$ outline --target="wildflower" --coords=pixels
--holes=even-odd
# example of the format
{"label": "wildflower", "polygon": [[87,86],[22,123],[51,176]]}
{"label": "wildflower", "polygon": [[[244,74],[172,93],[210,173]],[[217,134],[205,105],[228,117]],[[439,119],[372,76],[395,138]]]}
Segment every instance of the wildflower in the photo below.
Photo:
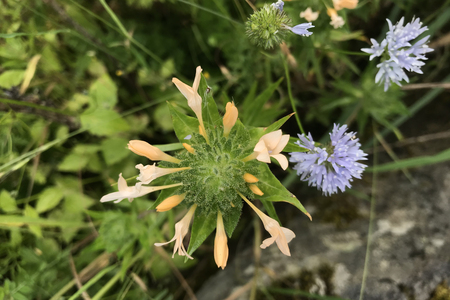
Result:
{"label": "wildflower", "polygon": [[129,202],[132,202],[134,198],[140,197],[155,191],[182,185],[182,183],[175,184],[164,186],[142,186],[141,183],[134,185],[136,186],[128,187],[126,180],[122,176],[120,172],[118,182],[118,192],[114,192],[106,195],[101,198],[99,202],[108,202],[113,200],[117,200],[113,203],[117,203],[121,201],[126,198],[128,198]]}
{"label": "wildflower", "polygon": [[186,195],[186,193],[184,193],[180,195],[174,195],[167,198],[161,203],[156,207],[157,212],[162,212],[167,211],[171,209],[181,203],[184,199]]}
{"label": "wildflower", "polygon": [[191,259],[193,259],[187,252],[183,244],[183,240],[187,233],[189,229],[189,225],[192,218],[197,207],[198,206],[194,204],[189,210],[185,217],[175,224],[175,234],[173,238],[169,241],[164,243],[155,243],[154,245],[159,247],[170,243],[175,241],[175,244],[172,257],[173,258],[176,252],[181,256],[186,256]]}
{"label": "wildflower", "polygon": [[342,17],[338,15],[336,10],[331,8],[328,8],[327,10],[327,14],[330,16],[331,20],[330,25],[331,25],[336,29],[342,27],[345,23],[345,22]]}
{"label": "wildflower", "polygon": [[[200,81],[201,73],[202,69],[199,65],[196,69],[196,73],[194,81],[192,87],[191,87],[177,79],[178,78],[173,78],[172,81],[176,86],[180,92],[184,95],[188,102],[188,106],[193,110],[196,115],[200,125],[204,132],[204,127],[202,115],[202,99],[198,93],[198,88]],[[207,136],[204,137],[207,139]]]}
{"label": "wildflower", "polygon": [[311,8],[309,6],[305,11],[301,12],[300,15],[301,18],[305,18],[308,22],[312,22],[318,19],[319,12],[313,12]]}
{"label": "wildflower", "polygon": [[228,102],[226,105],[226,112],[223,118],[224,133],[222,134],[227,138],[232,128],[235,124],[237,120],[238,116],[238,111],[233,102]]}
{"label": "wildflower", "polygon": [[391,84],[393,82],[400,86],[402,79],[409,83],[409,79],[403,69],[412,72],[422,74],[421,68],[425,63],[422,61],[427,59],[424,54],[434,51],[426,45],[430,36],[425,37],[413,44],[412,43],[419,35],[428,30],[427,26],[422,26],[419,18],[415,19],[403,26],[404,18],[402,17],[400,21],[394,26],[391,21],[387,19],[389,30],[380,44],[375,40],[371,38],[372,48],[366,48],[360,49],[364,52],[371,54],[369,61],[377,57],[382,57],[382,62],[377,65],[379,69],[375,79],[376,83],[384,83],[384,90],[387,91]]}
{"label": "wildflower", "polygon": [[[140,171],[136,185],[129,188],[120,174],[118,192],[103,196],[102,201],[139,197],[155,190],[167,189],[160,193],[151,208],[163,213],[177,206],[182,205],[190,208],[185,217],[175,225],[175,235],[169,242],[154,244],[160,246],[175,241],[174,253],[192,258],[192,254],[216,228],[216,236],[214,250],[214,258],[219,268],[225,268],[228,257],[227,237],[231,237],[240,217],[244,202],[241,197],[249,198],[257,196],[264,201],[287,201],[309,215],[299,201],[276,179],[267,166],[271,157],[278,160],[283,169],[287,168],[288,160],[281,152],[289,141],[289,135],[283,135],[281,130],[270,131],[273,125],[266,128],[266,134],[259,138],[254,135],[263,132],[263,128],[247,128],[238,119],[238,111],[232,102],[226,105],[226,113],[221,121],[213,99],[211,95],[200,100],[208,103],[200,106],[206,116],[204,124],[197,127],[196,120],[180,113],[168,102],[173,121],[175,133],[183,146],[180,150],[171,156],[143,141],[129,141],[129,147],[134,153],[147,157],[152,160],[159,160],[158,164],[148,165],[139,164],[135,166]],[[275,241],[285,255],[289,255],[288,242],[295,236],[292,232],[279,226],[274,220],[257,211],[273,238],[263,241],[263,249]],[[192,88],[174,79],[175,83],[188,99],[193,99],[198,103],[202,103],[194,98],[198,95],[206,95],[207,83],[198,71]],[[164,175],[167,186],[143,186]],[[191,219],[193,223],[188,249],[184,247],[183,240],[188,231]],[[282,122],[278,121],[275,126],[281,126]]]}
{"label": "wildflower", "polygon": [[290,153],[291,157],[289,161],[297,163],[294,168],[302,181],[308,181],[309,186],[317,186],[317,188],[322,190],[325,195],[330,195],[338,192],[338,188],[343,192],[346,187],[350,188],[353,177],[360,178],[362,173],[367,166],[356,161],[365,160],[367,155],[360,148],[360,144],[355,136],[354,132],[346,133],[347,129],[347,125],[340,126],[335,124],[330,136],[331,140],[331,144],[323,148],[316,147],[310,132],[307,136],[303,135],[299,135],[298,145],[307,149],[309,152],[296,152]]}
{"label": "wildflower", "polygon": [[252,42],[257,45],[267,49],[280,44],[287,38],[289,30],[290,31],[298,35],[306,36],[310,36],[312,33],[307,30],[314,27],[309,23],[304,23],[291,27],[291,20],[283,10],[284,2],[280,0],[275,3],[265,5],[260,9],[256,11],[251,15],[246,23],[246,32]]}
{"label": "wildflower", "polygon": [[180,160],[169,155],[160,150],[159,148],[155,147],[144,141],[136,140],[131,140],[128,144],[128,149],[137,154],[149,158],[150,160],[159,161],[159,160],[172,162],[174,163],[178,163],[181,161]]}
{"label": "wildflower", "polygon": [[350,9],[354,9],[356,8],[358,4],[358,0],[333,0],[333,5],[336,10],[340,10],[344,8]]}
{"label": "wildflower", "polygon": [[157,164],[143,166],[142,164],[139,164],[135,167],[140,170],[140,175],[136,178],[143,184],[148,184],[155,179],[165,175],[184,170],[189,169],[188,167],[182,168],[160,168],[155,165]]}
{"label": "wildflower", "polygon": [[251,207],[260,218],[263,223],[264,227],[270,234],[272,238],[265,239],[260,246],[263,250],[275,242],[282,253],[288,256],[291,256],[288,244],[295,236],[294,232],[287,228],[281,227],[277,221],[273,219],[266,215],[261,211],[252,203],[248,199],[241,195],[242,199]]}
{"label": "wildflower", "polygon": [[243,160],[249,160],[255,158],[259,161],[267,163],[271,163],[270,158],[271,157],[275,158],[280,164],[283,170],[286,170],[288,166],[288,161],[286,157],[280,153],[284,148],[287,144],[289,140],[289,135],[282,135],[282,130],[279,130],[266,134],[260,138],[259,142],[255,145],[254,149],[254,153],[250,156]]}
{"label": "wildflower", "polygon": [[216,235],[214,245],[214,258],[216,263],[218,267],[224,269],[227,263],[228,257],[229,252],[227,244],[227,236],[224,227],[223,218],[221,212],[219,211],[217,215],[217,220]]}

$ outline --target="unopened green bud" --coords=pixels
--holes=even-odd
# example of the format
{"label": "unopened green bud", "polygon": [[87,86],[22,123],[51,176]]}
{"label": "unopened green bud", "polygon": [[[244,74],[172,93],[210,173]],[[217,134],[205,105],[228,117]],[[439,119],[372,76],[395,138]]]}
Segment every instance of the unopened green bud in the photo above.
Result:
{"label": "unopened green bud", "polygon": [[288,34],[291,22],[291,19],[282,10],[278,9],[273,6],[268,4],[256,11],[251,15],[246,23],[246,32],[251,42],[266,49],[271,48],[275,45],[282,43]]}

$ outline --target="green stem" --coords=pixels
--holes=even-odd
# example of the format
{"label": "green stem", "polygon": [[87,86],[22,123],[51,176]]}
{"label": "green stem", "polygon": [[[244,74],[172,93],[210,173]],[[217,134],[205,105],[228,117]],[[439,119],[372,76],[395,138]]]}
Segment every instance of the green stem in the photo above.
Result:
{"label": "green stem", "polygon": [[287,83],[288,93],[292,108],[295,113],[295,117],[299,128],[302,133],[305,134],[305,132],[303,128],[297,111],[294,100],[292,95],[290,78],[289,73],[287,62],[287,60],[284,56],[283,58],[283,62],[285,70],[286,77]]}
{"label": "green stem", "polygon": [[102,5],[116,24],[119,28],[123,35],[135,45],[151,57],[156,61],[161,64],[163,64],[163,62],[161,58],[160,58],[155,54],[147,48],[133,38],[128,32],[114,12],[111,9],[104,0],[99,0]]}
{"label": "green stem", "polygon": [[41,110],[43,110],[59,114],[65,115],[72,116],[72,114],[64,112],[58,109],[50,107],[48,107],[36,104],[23,101],[15,100],[10,99],[0,98],[0,102],[2,103],[16,105],[21,106],[25,106]]}
{"label": "green stem", "polygon": [[[110,279],[93,297],[92,300],[97,300],[102,299],[102,298],[107,291],[119,280],[121,276],[121,271],[117,272],[115,276]],[[146,251],[143,247],[131,260],[129,263],[127,268],[131,267],[132,265],[146,253]]]}

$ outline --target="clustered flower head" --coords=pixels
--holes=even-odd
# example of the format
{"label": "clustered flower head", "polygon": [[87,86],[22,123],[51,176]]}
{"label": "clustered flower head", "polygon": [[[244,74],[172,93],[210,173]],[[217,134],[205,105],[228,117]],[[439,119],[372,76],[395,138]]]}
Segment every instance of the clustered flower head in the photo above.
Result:
{"label": "clustered flower head", "polygon": [[[238,120],[238,110],[233,102],[227,103],[224,117],[220,117],[213,99],[201,74],[202,68],[198,66],[192,87],[173,77],[172,81],[187,100],[188,106],[195,112],[196,118],[184,115],[168,103],[173,121],[175,133],[180,141],[180,150],[172,156],[145,141],[131,140],[127,147],[134,153],[160,163],[136,165],[139,175],[134,186],[129,186],[120,173],[118,183],[118,190],[102,197],[101,202],[113,201],[117,203],[126,198],[131,202],[135,198],[143,196],[155,191],[161,191],[152,208],[160,212],[165,212],[179,205],[186,206],[187,214],[175,224],[175,235],[167,242],[154,243],[155,247],[175,242],[173,252],[193,260],[192,254],[215,228],[214,258],[218,268],[225,268],[229,254],[227,240],[232,234],[239,220],[243,204],[247,203],[261,219],[264,226],[271,236],[263,241],[261,245],[263,249],[275,243],[283,254],[290,256],[288,244],[296,235],[290,230],[283,227],[275,220],[266,215],[249,200],[256,197],[268,201],[285,201],[294,205],[310,217],[299,201],[283,187],[267,166],[273,157],[284,170],[288,167],[288,159],[281,153],[289,141],[289,135],[283,135],[278,122],[267,128],[247,128]],[[191,222],[193,222],[189,246],[185,248],[184,239],[189,231]],[[150,186],[156,178],[165,179],[164,184],[159,186]]]}
{"label": "clustered flower head", "polygon": [[290,32],[303,36],[309,36],[313,33],[307,30],[314,27],[311,23],[304,23],[291,27],[291,20],[283,10],[284,2],[280,0],[276,2],[271,4],[266,4],[260,9],[256,11],[251,15],[246,23],[246,32],[252,42],[257,45],[267,49],[279,44],[282,43]]}
{"label": "clustered flower head", "polygon": [[413,42],[416,38],[428,29],[427,26],[422,26],[419,17],[404,25],[404,17],[394,26],[391,21],[387,19],[389,30],[380,44],[375,39],[371,39],[372,44],[372,48],[366,48],[360,49],[364,52],[371,54],[370,60],[376,57],[381,57],[382,62],[377,65],[379,69],[375,79],[376,84],[384,82],[384,90],[387,91],[392,82],[400,86],[402,79],[409,83],[409,79],[403,69],[412,72],[423,74],[420,68],[425,64],[422,60],[427,60],[424,54],[434,51],[426,45],[430,36],[427,36],[414,43]]}
{"label": "clustered flower head", "polygon": [[344,191],[347,187],[350,188],[354,177],[360,179],[362,173],[367,166],[356,161],[365,160],[367,155],[360,148],[361,145],[355,135],[355,132],[347,132],[347,125],[340,126],[335,124],[331,134],[330,132],[331,143],[324,147],[316,146],[310,133],[306,137],[304,134],[298,135],[300,140],[296,144],[307,149],[307,152],[296,152],[290,153],[291,157],[289,161],[297,163],[294,168],[302,181],[308,181],[309,186],[315,186],[326,195],[330,195],[338,192],[338,189]]}

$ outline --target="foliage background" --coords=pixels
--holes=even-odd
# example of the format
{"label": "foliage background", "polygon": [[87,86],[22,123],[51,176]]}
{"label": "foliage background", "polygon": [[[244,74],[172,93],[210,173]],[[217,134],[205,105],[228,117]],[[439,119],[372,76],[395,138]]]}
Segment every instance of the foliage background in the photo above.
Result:
{"label": "foliage background", "polygon": [[[449,81],[448,20],[450,16],[450,1],[384,0],[361,0],[357,9],[341,11],[347,25],[337,31],[331,27],[323,3],[331,5],[331,1],[287,1],[284,8],[295,24],[302,23],[298,13],[310,5],[321,13],[310,38],[292,36],[283,47],[265,51],[250,44],[245,35],[244,23],[252,10],[245,1],[139,0],[117,1],[34,0],[28,1],[0,0],[0,257],[0,299],[74,299],[80,296],[96,299],[180,299],[190,296],[215,269],[211,239],[196,252],[196,259],[185,264],[183,259],[177,256],[172,260],[165,250],[153,248],[152,244],[173,235],[173,226],[183,212],[183,207],[161,215],[148,210],[156,196],[144,197],[130,203],[100,204],[97,199],[111,191],[120,171],[127,178],[136,175],[135,164],[148,163],[125,148],[129,139],[141,139],[157,145],[176,142],[166,101],[191,114],[186,101],[171,83],[173,75],[186,82],[192,81],[196,65],[201,65],[220,109],[232,99],[240,109],[240,118],[246,125],[263,126],[292,111],[290,100],[294,102],[306,131],[318,137],[329,131],[333,123],[347,123],[358,132],[366,150],[374,139],[385,145],[384,135],[394,131],[387,141],[404,138],[399,126],[429,103],[442,95],[442,84]],[[358,49],[369,46],[368,39],[382,37],[387,29],[386,17],[396,22],[402,15],[408,21],[418,16],[430,29],[432,52],[421,76],[410,76],[411,83],[438,83],[435,89],[403,89],[394,85],[386,94],[374,81],[377,65]],[[425,160],[420,156],[406,161],[389,150],[392,161],[371,170],[402,170],[408,176],[406,168],[449,160],[448,150]],[[319,192],[305,189],[292,172],[287,174],[275,167],[274,171],[294,193],[318,198]],[[248,210],[243,216],[230,243],[231,254],[241,245],[240,235],[253,223]],[[282,129],[294,136],[301,130],[292,118]],[[370,196],[360,191],[349,191],[364,200]],[[259,8],[265,3],[257,0],[255,4]],[[85,288],[84,296],[79,289],[82,284]]]}

